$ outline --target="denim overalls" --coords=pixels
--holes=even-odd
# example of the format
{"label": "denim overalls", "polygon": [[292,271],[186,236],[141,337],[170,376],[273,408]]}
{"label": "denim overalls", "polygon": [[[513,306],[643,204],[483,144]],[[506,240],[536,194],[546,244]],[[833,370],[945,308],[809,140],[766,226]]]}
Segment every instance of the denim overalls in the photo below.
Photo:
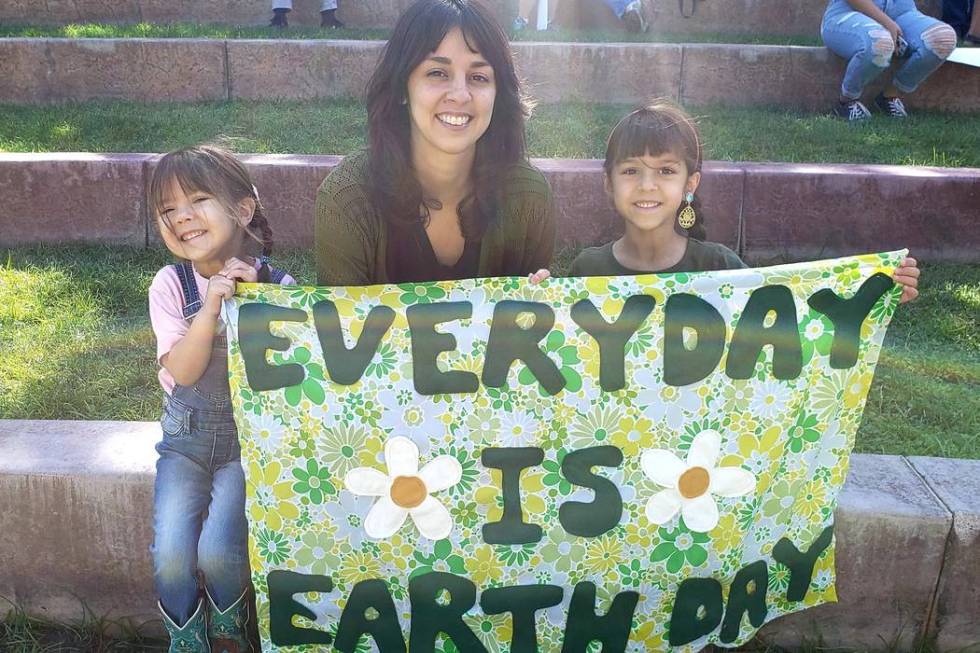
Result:
{"label": "denim overalls", "polygon": [[[154,542],[151,547],[155,584],[162,606],[177,624],[184,624],[195,611],[199,599],[197,571],[203,572],[208,590],[220,610],[229,607],[241,596],[249,581],[244,475],[240,460],[240,447],[231,405],[228,372],[226,335],[215,335],[209,364],[201,377],[193,386],[175,385],[171,394],[165,396],[161,421],[163,438],[155,447],[159,454],[154,497]],[[182,290],[184,303],[183,316],[189,322],[203,306],[190,262],[175,265]],[[279,283],[285,274],[264,264],[259,272],[259,282]]]}
{"label": "denim overalls", "polygon": [[[845,0],[830,0],[822,22],[821,35],[826,47],[848,61],[841,88],[841,97],[852,100],[860,98],[866,86],[890,66],[895,46],[889,33],[877,21],[857,11]],[[919,11],[914,0],[874,0],[875,5],[899,25],[910,48],[910,54],[899,63],[892,80],[895,87],[904,93],[911,93],[944,62],[956,45],[956,34],[948,25]]]}

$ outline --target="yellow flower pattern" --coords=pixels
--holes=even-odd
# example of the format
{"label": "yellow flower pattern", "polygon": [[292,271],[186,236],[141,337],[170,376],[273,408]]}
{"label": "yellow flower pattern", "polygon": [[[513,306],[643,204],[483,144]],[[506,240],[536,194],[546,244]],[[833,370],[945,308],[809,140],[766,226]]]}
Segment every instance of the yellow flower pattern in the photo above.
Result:
{"label": "yellow flower pattern", "polygon": [[[539,652],[558,653],[562,648],[569,603],[577,584],[594,583],[597,613],[605,613],[619,594],[638,592],[627,650],[693,653],[709,644],[732,646],[746,643],[757,630],[745,619],[734,641],[721,641],[720,626],[691,642],[672,643],[668,628],[678,587],[686,577],[715,579],[726,598],[737,571],[764,559],[769,568],[768,619],[836,599],[833,545],[818,556],[804,600],[788,601],[786,567],[776,562],[779,541],[808,546],[833,525],[833,512],[887,325],[897,305],[898,288],[886,289],[860,326],[859,359],[850,369],[831,368],[826,348],[814,347],[813,337],[829,338],[832,322],[809,319],[808,297],[825,288],[849,299],[874,273],[889,274],[904,255],[902,251],[754,270],[549,280],[533,288],[519,278],[337,288],[287,287],[243,283],[224,307],[228,326],[230,383],[246,478],[246,514],[250,520],[249,549],[263,651],[278,651],[269,634],[269,572],[330,575],[335,591],[295,595],[317,618],[296,617],[303,627],[334,633],[353,586],[379,578],[387,587],[406,635],[412,618],[409,585],[422,574],[440,572],[466,577],[479,594],[491,588],[555,584],[564,588],[562,603],[535,613]],[[764,346],[748,378],[730,378],[731,340],[753,289],[777,283],[789,288],[796,306],[804,365],[797,378],[776,378],[772,346]],[[552,309],[555,325],[536,345],[560,373],[563,389],[549,395],[521,359],[514,360],[501,387],[489,387],[483,377],[494,306],[505,300],[536,302]],[[721,309],[728,336],[714,369],[693,383],[673,386],[664,380],[670,359],[664,321],[668,301],[683,292]],[[409,301],[469,303],[470,317],[436,324],[435,331],[454,340],[435,359],[436,369],[477,379],[476,392],[420,395],[407,310]],[[311,309],[316,301],[334,302],[348,350],[370,332],[364,327],[373,306],[388,305],[395,315],[359,380],[347,386],[333,382]],[[267,334],[278,339],[262,356],[270,369],[302,369],[302,384],[265,391],[252,390],[238,337],[241,308],[255,302],[302,311],[306,321],[271,321]],[[571,306],[586,298],[609,325],[637,294],[654,298],[655,306],[623,347],[623,388],[605,391],[599,377],[610,371],[595,339],[571,319]],[[541,539],[516,545],[486,542],[483,528],[504,518],[503,473],[483,463],[486,450],[504,447],[539,448],[543,461],[523,467],[519,477],[521,521],[541,527]],[[574,535],[567,530],[568,506],[592,504],[599,492],[578,483],[568,462],[571,453],[597,447],[621,453],[621,463],[587,467],[585,473],[617,488],[622,511],[592,507],[587,519],[607,529],[595,535]],[[487,651],[509,651],[515,631],[511,614],[485,615],[478,601],[463,620]],[[411,457],[385,453],[394,441],[411,450]],[[440,637],[435,653],[456,650]],[[696,346],[685,329],[684,348]],[[519,328],[534,328],[526,313]]]}

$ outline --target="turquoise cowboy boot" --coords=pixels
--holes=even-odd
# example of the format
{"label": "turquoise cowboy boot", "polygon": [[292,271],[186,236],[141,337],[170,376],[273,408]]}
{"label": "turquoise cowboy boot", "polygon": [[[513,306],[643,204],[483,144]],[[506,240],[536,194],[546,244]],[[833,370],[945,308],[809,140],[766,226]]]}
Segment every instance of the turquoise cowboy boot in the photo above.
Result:
{"label": "turquoise cowboy boot", "polygon": [[246,629],[246,625],[248,621],[248,603],[246,590],[239,599],[224,611],[219,610],[211,596],[207,592],[208,608],[208,625],[207,632],[212,644],[212,653],[247,653],[251,650]]}
{"label": "turquoise cowboy boot", "polygon": [[207,627],[205,619],[205,611],[203,607],[203,601],[199,601],[196,610],[183,626],[178,626],[169,616],[160,604],[158,604],[167,631],[170,637],[169,653],[210,653],[211,649],[207,637]]}

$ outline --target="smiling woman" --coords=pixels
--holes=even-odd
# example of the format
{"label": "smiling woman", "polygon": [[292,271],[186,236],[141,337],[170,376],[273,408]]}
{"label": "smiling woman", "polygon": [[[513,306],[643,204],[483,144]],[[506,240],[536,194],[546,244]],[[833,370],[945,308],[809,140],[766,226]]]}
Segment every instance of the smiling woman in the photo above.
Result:
{"label": "smiling woman", "polygon": [[418,0],[401,15],[368,87],[369,151],[348,156],[319,188],[316,210],[317,283],[328,285],[353,285],[531,274],[551,264],[555,229],[550,190],[542,174],[526,161],[524,125],[531,106],[522,92],[505,33],[486,8],[472,0]]}

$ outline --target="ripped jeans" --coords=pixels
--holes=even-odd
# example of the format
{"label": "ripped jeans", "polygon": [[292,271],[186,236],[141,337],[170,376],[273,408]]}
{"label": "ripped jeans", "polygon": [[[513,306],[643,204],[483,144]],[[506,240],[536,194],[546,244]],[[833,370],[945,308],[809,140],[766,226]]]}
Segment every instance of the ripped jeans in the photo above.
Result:
{"label": "ripped jeans", "polygon": [[[841,97],[859,100],[866,86],[890,66],[895,46],[888,31],[877,21],[853,9],[847,0],[830,0],[822,22],[821,35],[826,47],[848,61],[841,88]],[[950,26],[919,11],[913,0],[874,0],[876,5],[899,25],[911,50],[911,55],[900,61],[892,79],[894,86],[904,93],[911,93],[942,64],[956,46],[956,34]]]}

